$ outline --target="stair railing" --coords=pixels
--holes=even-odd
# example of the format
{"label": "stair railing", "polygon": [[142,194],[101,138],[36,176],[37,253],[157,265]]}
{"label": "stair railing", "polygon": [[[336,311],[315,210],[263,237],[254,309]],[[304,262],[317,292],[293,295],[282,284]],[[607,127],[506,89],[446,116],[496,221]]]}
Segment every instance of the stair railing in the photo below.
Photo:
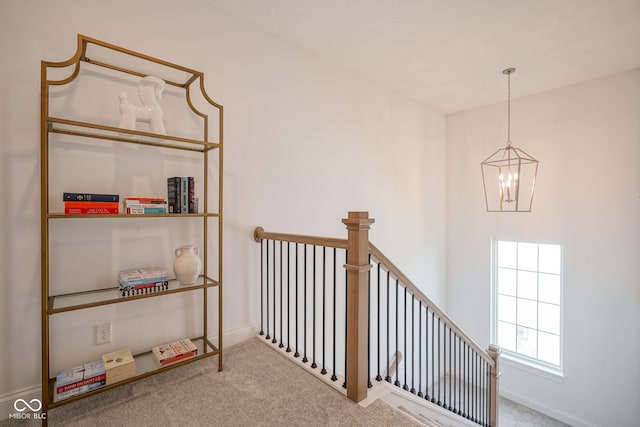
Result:
{"label": "stair railing", "polygon": [[480,425],[494,427],[498,425],[497,413],[499,348],[492,346],[486,352],[467,335],[377,248],[368,240],[368,231],[373,221],[366,212],[349,212],[348,218],[343,220],[348,232],[348,239],[340,239],[267,232],[260,226],[254,230],[254,239],[261,244],[261,274],[260,335],[304,364],[311,362],[311,369],[321,368],[318,376],[330,378],[330,383],[342,383],[348,398],[356,402],[364,400],[373,381],[385,381]]}

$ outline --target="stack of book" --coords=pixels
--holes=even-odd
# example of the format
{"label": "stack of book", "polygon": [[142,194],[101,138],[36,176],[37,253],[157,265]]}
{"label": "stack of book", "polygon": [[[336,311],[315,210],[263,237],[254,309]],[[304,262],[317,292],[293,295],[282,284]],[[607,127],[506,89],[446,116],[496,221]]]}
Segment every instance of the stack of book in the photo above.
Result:
{"label": "stack of book", "polygon": [[189,338],[176,341],[153,348],[152,352],[156,360],[161,366],[165,366],[196,356],[198,351],[197,348]]}
{"label": "stack of book", "polygon": [[165,269],[161,267],[152,267],[150,268],[144,268],[125,270],[120,271],[118,277],[121,295],[123,296],[130,296],[144,294],[168,289],[168,275]]}
{"label": "stack of book", "polygon": [[123,211],[128,214],[166,214],[168,210],[167,200],[156,197],[128,197],[123,200]]}
{"label": "stack of book", "polygon": [[171,177],[167,179],[167,197],[169,213],[198,213],[198,197],[196,197],[196,183],[194,177]]}
{"label": "stack of book", "polygon": [[102,356],[106,372],[106,384],[109,385],[135,376],[136,372],[136,366],[134,357],[129,349],[122,349]]}
{"label": "stack of book", "polygon": [[82,393],[102,387],[106,385],[106,374],[105,365],[102,360],[98,360],[68,369],[62,370],[57,373],[56,379],[54,401],[59,401]]}
{"label": "stack of book", "polygon": [[63,192],[64,210],[65,214],[119,214],[119,195],[115,194],[76,193],[71,193]]}

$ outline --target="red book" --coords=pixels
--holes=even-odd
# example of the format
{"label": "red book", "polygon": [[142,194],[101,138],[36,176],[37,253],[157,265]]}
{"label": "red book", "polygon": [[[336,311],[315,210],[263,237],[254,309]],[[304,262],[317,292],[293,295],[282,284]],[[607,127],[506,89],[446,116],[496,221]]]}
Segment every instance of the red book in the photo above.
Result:
{"label": "red book", "polygon": [[56,393],[60,393],[64,392],[84,386],[95,383],[102,382],[106,381],[106,373],[99,375],[89,378],[73,383],[62,386],[56,388]]}
{"label": "red book", "polygon": [[194,350],[194,351],[187,353],[182,354],[171,358],[160,361],[161,365],[164,366],[172,364],[184,359],[186,359],[194,356],[197,355],[197,350]]}
{"label": "red book", "polygon": [[118,214],[119,212],[118,207],[112,208],[89,207],[85,208],[75,208],[65,207],[64,214]]}
{"label": "red book", "polygon": [[197,355],[197,347],[188,339],[184,339],[156,347],[151,350],[156,360],[163,366],[169,365],[178,361],[192,357]]}
{"label": "red book", "polygon": [[68,208],[108,208],[106,209],[118,208],[118,202],[100,202],[78,201],[64,201],[65,209]]}

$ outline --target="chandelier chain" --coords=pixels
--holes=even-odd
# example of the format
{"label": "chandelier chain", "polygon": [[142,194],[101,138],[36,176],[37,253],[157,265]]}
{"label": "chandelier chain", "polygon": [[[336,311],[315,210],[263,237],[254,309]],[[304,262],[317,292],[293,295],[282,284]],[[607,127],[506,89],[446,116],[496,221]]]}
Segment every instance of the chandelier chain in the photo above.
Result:
{"label": "chandelier chain", "polygon": [[510,105],[511,91],[510,80],[511,72],[509,72],[508,74],[507,72],[508,82],[508,103],[507,108],[508,106],[507,117],[507,134],[508,132],[507,146],[511,146],[510,131]]}

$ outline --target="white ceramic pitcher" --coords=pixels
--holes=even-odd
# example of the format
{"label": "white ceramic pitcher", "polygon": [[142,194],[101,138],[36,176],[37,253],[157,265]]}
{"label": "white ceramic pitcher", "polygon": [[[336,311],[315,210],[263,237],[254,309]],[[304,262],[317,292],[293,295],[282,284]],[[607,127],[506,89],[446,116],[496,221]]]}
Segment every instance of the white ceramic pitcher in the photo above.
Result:
{"label": "white ceramic pitcher", "polygon": [[201,261],[199,257],[199,249],[194,245],[184,245],[175,249],[175,258],[173,266],[174,274],[181,285],[194,284],[197,280],[201,270]]}

